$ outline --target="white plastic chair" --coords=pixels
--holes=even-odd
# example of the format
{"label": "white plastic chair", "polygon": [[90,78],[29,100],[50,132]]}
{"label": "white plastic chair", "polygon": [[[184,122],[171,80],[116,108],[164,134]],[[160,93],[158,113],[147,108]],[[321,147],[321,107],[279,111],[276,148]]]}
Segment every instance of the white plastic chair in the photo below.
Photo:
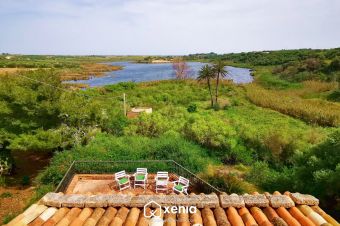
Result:
{"label": "white plastic chair", "polygon": [[125,189],[130,188],[130,176],[126,174],[125,170],[115,173],[115,179],[119,187],[120,191],[124,190]]}
{"label": "white plastic chair", "polygon": [[143,189],[146,189],[148,173],[147,172],[147,168],[137,168],[136,173],[134,175],[134,179],[135,179],[134,183],[134,187],[135,189],[137,185],[138,186],[145,188]]}
{"label": "white plastic chair", "polygon": [[180,176],[178,180],[173,182],[174,183],[173,190],[176,194],[176,192],[179,193],[183,193],[187,195],[188,195],[188,190],[187,192],[189,185],[189,180],[181,176]]}
{"label": "white plastic chair", "polygon": [[167,191],[168,187],[168,183],[169,179],[168,172],[160,171],[161,172],[157,172],[157,175],[155,179],[156,181],[156,193],[158,193],[158,191]]}

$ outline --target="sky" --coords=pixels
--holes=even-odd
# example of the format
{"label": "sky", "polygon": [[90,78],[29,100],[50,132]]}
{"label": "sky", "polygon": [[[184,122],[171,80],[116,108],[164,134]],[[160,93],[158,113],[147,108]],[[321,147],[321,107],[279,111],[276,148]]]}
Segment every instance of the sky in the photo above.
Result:
{"label": "sky", "polygon": [[340,0],[0,0],[0,52],[24,54],[114,55],[176,55],[213,52],[222,53],[269,50],[307,48],[331,48],[340,47]]}

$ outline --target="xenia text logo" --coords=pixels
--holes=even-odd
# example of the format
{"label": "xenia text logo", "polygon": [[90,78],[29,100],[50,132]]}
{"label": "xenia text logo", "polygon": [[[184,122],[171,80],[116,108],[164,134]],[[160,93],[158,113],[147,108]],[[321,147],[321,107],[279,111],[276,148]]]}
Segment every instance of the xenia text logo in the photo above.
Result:
{"label": "xenia text logo", "polygon": [[154,201],[151,201],[144,205],[144,215],[146,218],[157,217],[159,217],[158,218],[162,216],[162,208],[164,209],[164,214],[170,213],[174,214],[178,214],[183,213],[193,214],[197,212],[197,208],[194,206],[164,206],[163,208],[161,205]]}

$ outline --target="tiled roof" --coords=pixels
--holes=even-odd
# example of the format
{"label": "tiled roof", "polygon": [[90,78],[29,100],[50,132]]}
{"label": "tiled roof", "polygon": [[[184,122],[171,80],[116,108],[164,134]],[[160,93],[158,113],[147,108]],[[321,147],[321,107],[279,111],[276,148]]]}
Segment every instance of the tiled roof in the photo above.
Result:
{"label": "tiled roof", "polygon": [[[109,196],[102,197],[98,196],[94,197],[92,195],[90,205],[85,205],[86,200],[91,197],[68,196],[61,194],[48,194],[37,204],[32,205],[24,212],[11,221],[8,225],[50,226],[54,225],[61,226],[79,226],[83,225],[88,226],[104,226],[108,225],[113,226],[158,226],[162,225],[169,226],[198,226],[202,225],[207,226],[268,226],[272,225],[277,226],[285,225],[294,226],[320,226],[336,226],[340,224],[337,221],[323,211],[318,205],[318,200],[312,196],[295,193],[286,193],[282,195],[276,192],[273,194],[266,193],[262,195],[258,194],[251,195],[247,194],[241,196],[234,194],[231,195],[223,194],[218,197],[216,194],[204,195],[175,196],[170,199],[168,195],[153,196],[164,205],[183,205],[192,203],[198,208],[196,212],[191,214],[183,213],[178,214],[168,213],[161,213],[161,217],[155,217],[150,219],[145,217],[142,200],[145,202],[151,199],[152,197],[124,197],[130,201],[122,203],[122,200],[107,202]],[[57,197],[64,202],[52,203],[52,199]],[[150,212],[151,208],[147,208],[145,212]],[[208,202],[209,196],[213,201]],[[136,205],[133,201],[139,200]],[[97,203],[95,198],[99,198]]]}

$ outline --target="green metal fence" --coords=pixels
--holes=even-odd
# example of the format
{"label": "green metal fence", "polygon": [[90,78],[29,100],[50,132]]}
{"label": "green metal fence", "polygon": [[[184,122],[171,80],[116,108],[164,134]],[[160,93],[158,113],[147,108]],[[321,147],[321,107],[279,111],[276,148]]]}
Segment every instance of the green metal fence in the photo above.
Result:
{"label": "green metal fence", "polygon": [[149,173],[157,173],[157,171],[165,171],[182,176],[190,180],[190,188],[196,192],[208,194],[214,192],[218,194],[221,193],[218,189],[214,187],[207,182],[197,176],[181,165],[176,162],[172,160],[133,160],[129,161],[75,161],[73,162],[56,189],[56,192],[65,192],[68,186],[72,180],[75,174],[113,174],[119,171],[124,170],[128,173],[134,173],[136,170],[136,168],[147,168]]}

